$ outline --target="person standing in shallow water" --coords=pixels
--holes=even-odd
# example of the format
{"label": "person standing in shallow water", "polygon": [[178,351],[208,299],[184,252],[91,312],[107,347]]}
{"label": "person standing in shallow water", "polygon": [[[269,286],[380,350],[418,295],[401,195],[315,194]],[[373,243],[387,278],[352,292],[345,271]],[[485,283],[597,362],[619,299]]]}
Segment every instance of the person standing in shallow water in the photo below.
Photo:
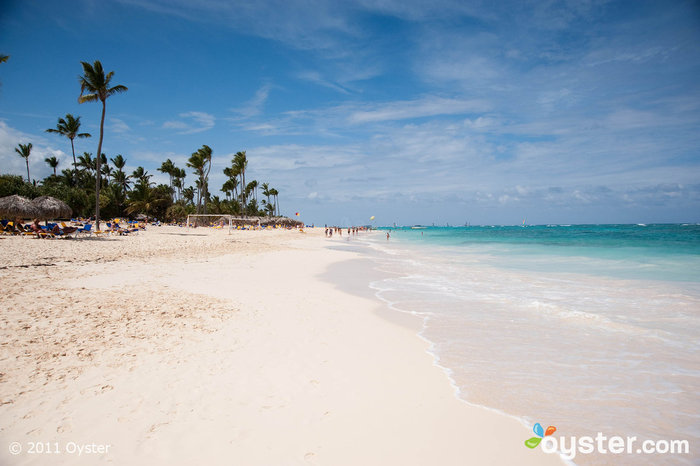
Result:
{"label": "person standing in shallow water", "polygon": [[390,237],[390,233],[388,231],[386,234],[387,241],[388,241]]}

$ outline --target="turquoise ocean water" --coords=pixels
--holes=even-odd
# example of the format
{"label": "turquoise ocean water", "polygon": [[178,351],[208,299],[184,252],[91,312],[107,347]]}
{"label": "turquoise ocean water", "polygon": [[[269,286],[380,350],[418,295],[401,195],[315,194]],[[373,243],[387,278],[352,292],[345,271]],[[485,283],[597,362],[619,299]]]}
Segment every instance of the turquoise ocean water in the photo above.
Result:
{"label": "turquoise ocean water", "polygon": [[378,267],[390,275],[371,284],[378,297],[395,309],[424,317],[424,328],[420,335],[429,341],[437,363],[446,370],[463,400],[507,413],[531,424],[556,425],[559,435],[622,435],[654,440],[689,439],[692,455],[576,456],[576,464],[698,464],[700,444],[700,224],[679,225],[579,225],[436,227],[386,229],[366,240],[375,252]]}

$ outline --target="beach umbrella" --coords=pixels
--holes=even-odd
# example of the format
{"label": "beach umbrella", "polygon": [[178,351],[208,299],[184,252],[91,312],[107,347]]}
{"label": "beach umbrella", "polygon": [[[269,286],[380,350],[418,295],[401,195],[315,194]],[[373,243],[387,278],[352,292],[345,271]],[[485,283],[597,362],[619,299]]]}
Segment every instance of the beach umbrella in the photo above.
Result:
{"label": "beach umbrella", "polygon": [[36,206],[27,198],[17,195],[12,195],[6,197],[0,198],[0,217],[11,219],[20,218],[32,218],[37,216],[38,210]]}
{"label": "beach umbrella", "polygon": [[65,202],[50,196],[41,196],[32,200],[32,204],[38,209],[37,217],[44,219],[67,218],[71,217],[72,213],[72,209]]}

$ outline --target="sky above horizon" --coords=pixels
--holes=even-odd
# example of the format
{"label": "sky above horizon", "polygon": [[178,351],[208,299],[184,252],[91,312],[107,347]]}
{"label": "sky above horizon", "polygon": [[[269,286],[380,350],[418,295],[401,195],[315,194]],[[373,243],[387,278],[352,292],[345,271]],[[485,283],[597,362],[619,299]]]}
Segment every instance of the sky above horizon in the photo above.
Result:
{"label": "sky above horizon", "polygon": [[[367,224],[376,215],[375,225],[445,224],[598,223],[700,222],[700,3],[692,1],[432,1],[398,0],[308,1],[144,0],[8,1],[0,13],[0,53],[11,57],[0,66],[0,172],[27,176],[24,161],[13,151],[17,144],[31,142],[30,172],[38,180],[52,173],[44,158],[57,155],[60,169],[69,168],[72,159],[69,140],[44,131],[68,113],[82,116],[82,130],[94,134],[90,139],[76,139],[76,153],[97,151],[101,105],[78,103],[81,62],[99,60],[129,92],[108,98],[103,149],[107,156],[124,155],[129,173],[141,165],[160,183],[168,177],[156,170],[168,157],[183,169],[190,154],[205,144],[214,149],[210,188],[217,195],[234,152],[246,150],[249,159],[246,177],[278,188],[282,213],[316,224]],[[185,184],[195,184],[190,169]]]}

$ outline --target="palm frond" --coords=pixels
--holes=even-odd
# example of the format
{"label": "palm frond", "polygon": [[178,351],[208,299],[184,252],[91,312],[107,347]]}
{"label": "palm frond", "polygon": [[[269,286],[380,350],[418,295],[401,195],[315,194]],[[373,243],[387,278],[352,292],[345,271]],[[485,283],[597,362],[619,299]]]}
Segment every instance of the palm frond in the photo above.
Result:
{"label": "palm frond", "polygon": [[106,96],[110,96],[114,94],[126,92],[129,89],[125,86],[121,85],[118,85],[106,90]]}
{"label": "palm frond", "polygon": [[81,95],[78,99],[78,102],[81,103],[90,102],[94,102],[99,100],[99,96],[96,94],[89,94],[85,95]]}

